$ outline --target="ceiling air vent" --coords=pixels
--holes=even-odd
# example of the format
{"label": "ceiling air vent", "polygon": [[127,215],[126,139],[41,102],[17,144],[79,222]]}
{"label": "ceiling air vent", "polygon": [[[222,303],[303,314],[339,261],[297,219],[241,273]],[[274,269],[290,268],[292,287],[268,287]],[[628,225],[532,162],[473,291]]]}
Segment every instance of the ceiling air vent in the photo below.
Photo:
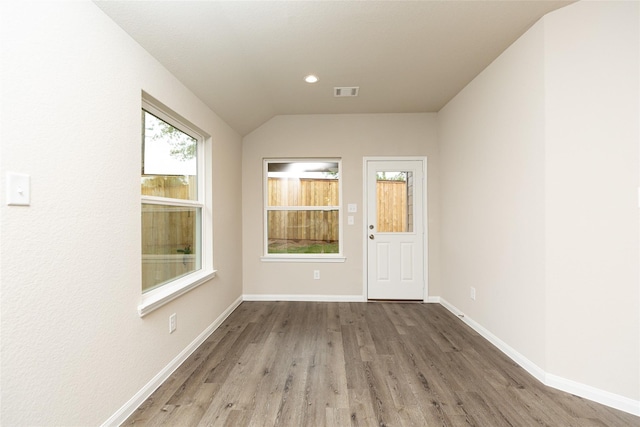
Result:
{"label": "ceiling air vent", "polygon": [[359,91],[359,87],[334,87],[334,97],[354,97],[358,96]]}

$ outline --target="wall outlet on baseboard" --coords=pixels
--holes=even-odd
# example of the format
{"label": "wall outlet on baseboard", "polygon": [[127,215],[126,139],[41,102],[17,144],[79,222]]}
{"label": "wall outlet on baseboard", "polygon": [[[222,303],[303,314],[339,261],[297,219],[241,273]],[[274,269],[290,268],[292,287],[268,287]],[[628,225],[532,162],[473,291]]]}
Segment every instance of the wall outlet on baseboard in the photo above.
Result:
{"label": "wall outlet on baseboard", "polygon": [[174,313],[170,315],[169,320],[169,333],[173,333],[176,330],[177,326],[177,315],[178,314]]}
{"label": "wall outlet on baseboard", "polygon": [[472,300],[476,300],[476,291],[475,287],[471,287],[470,290],[470,297]]}
{"label": "wall outlet on baseboard", "polygon": [[320,270],[314,270],[313,272],[313,276],[314,280],[319,280],[320,278]]}

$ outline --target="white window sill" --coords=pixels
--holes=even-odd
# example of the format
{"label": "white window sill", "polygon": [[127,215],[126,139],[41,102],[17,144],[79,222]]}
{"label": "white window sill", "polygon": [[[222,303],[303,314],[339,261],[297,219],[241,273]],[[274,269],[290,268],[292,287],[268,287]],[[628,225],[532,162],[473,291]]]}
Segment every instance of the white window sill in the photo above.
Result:
{"label": "white window sill", "polygon": [[267,262],[290,262],[323,263],[341,263],[346,261],[346,257],[342,256],[307,256],[301,255],[297,256],[293,255],[286,255],[274,255],[262,256],[260,261]]}
{"label": "white window sill", "polygon": [[176,298],[214,278],[216,274],[216,270],[201,270],[191,274],[187,275],[159,288],[142,295],[142,301],[138,308],[139,317],[143,317]]}

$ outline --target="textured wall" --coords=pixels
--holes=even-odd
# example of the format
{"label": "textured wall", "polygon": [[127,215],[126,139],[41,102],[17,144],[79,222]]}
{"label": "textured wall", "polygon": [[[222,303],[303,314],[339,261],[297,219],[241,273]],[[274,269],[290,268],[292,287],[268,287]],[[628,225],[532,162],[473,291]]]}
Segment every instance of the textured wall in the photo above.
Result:
{"label": "textured wall", "polygon": [[[544,72],[542,27],[538,24],[518,40],[475,79],[438,114],[439,141],[441,154],[442,258],[443,283],[441,296],[540,366],[544,366],[544,128]],[[476,301],[470,298],[470,287],[476,288]]]}
{"label": "textured wall", "polygon": [[[124,33],[91,2],[46,2],[40,3],[2,2],[0,6],[2,107],[0,186],[4,189],[5,171],[25,172],[31,176],[31,207],[0,206],[1,243],[2,425],[97,425],[109,418],[217,318],[241,293],[240,189],[241,138]],[[213,136],[214,254],[218,277],[141,319],[136,311],[140,298],[140,108],[143,89]],[[178,314],[178,330],[169,336],[167,325],[169,313]]]}
{"label": "textured wall", "polygon": [[545,16],[546,184],[547,372],[640,401],[640,294],[638,202],[640,123],[640,2],[582,2]]}

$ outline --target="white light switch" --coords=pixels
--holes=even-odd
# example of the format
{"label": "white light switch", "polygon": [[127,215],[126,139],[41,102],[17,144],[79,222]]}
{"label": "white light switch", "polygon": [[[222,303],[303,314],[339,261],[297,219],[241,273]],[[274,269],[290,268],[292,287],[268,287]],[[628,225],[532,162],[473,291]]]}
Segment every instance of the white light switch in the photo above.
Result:
{"label": "white light switch", "polygon": [[348,225],[354,225],[354,216],[350,215],[346,218],[348,218]]}
{"label": "white light switch", "polygon": [[348,204],[348,212],[353,213],[357,212],[357,204]]}
{"label": "white light switch", "polygon": [[30,175],[8,172],[6,177],[7,179],[7,205],[14,206],[28,206],[30,203]]}

